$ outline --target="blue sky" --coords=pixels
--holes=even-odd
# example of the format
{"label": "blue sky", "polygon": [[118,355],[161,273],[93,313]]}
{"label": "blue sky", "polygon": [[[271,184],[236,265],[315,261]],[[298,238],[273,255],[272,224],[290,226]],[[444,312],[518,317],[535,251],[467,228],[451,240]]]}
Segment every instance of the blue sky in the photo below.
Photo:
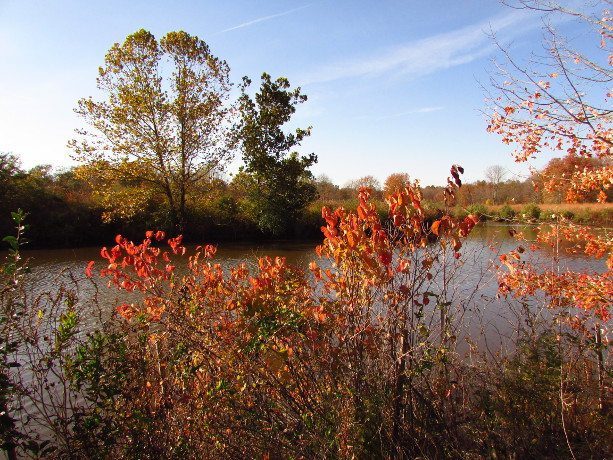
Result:
{"label": "blue sky", "polygon": [[[249,75],[256,85],[262,72],[287,77],[293,86],[300,86],[310,99],[299,107],[293,120],[294,126],[313,126],[312,136],[301,146],[300,153],[317,153],[320,162],[312,169],[315,175],[325,174],[338,185],[369,174],[383,182],[390,173],[408,172],[412,178],[420,178],[423,185],[444,185],[451,164],[458,163],[466,169],[465,178],[470,181],[483,178],[487,166],[502,165],[512,174],[527,174],[528,166],[515,164],[510,157],[511,147],[502,144],[496,135],[486,133],[485,96],[480,84],[487,86],[493,58],[501,55],[487,33],[494,30],[500,42],[510,47],[517,57],[540,49],[542,19],[533,13],[506,8],[494,0],[350,0],[316,1],[245,0],[159,1],[0,0],[0,150],[20,156],[24,169],[47,162],[55,166],[73,165],[66,142],[75,137],[74,129],[85,125],[72,111],[78,99],[96,94],[95,82],[97,70],[110,46],[143,27],[160,38],[168,31],[183,30],[206,41],[214,54],[230,64],[232,81],[239,83],[243,75]],[[550,157],[543,157],[532,165],[542,167]],[[241,164],[237,159],[230,170]]]}

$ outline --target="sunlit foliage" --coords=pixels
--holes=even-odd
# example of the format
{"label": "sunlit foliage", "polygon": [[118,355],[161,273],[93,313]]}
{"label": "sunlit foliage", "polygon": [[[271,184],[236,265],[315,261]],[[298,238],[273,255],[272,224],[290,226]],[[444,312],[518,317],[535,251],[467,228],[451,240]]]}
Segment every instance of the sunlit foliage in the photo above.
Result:
{"label": "sunlit foliage", "polygon": [[233,136],[228,136],[230,111],[227,101],[230,89],[229,68],[225,62],[213,56],[205,42],[182,31],[168,33],[158,42],[150,32],[141,30],[125,38],[124,44],[115,44],[106,55],[104,67],[100,67],[97,86],[107,99],[97,101],[91,97],[80,100],[76,111],[91,127],[92,131],[78,130],[82,140],[70,142],[75,158],[87,166],[79,170],[82,176],[91,180],[96,193],[100,195],[107,210],[104,219],[109,220],[115,216],[125,219],[131,218],[148,201],[162,198],[168,206],[171,218],[180,230],[185,224],[187,202],[194,187],[222,168],[232,156]]}

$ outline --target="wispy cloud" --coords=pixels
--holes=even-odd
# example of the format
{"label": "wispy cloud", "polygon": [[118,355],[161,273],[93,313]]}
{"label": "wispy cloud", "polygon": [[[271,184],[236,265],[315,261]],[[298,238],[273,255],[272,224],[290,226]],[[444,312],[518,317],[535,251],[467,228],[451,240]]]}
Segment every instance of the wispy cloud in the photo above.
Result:
{"label": "wispy cloud", "polygon": [[323,82],[355,77],[371,77],[385,74],[390,75],[419,75],[428,74],[473,61],[491,53],[495,47],[488,35],[489,31],[504,32],[515,36],[529,28],[534,28],[541,24],[537,19],[527,19],[531,16],[524,11],[513,11],[504,15],[473,25],[407,43],[375,54],[342,61],[324,66],[303,78],[300,84]]}
{"label": "wispy cloud", "polygon": [[445,109],[445,107],[441,106],[438,106],[434,107],[425,107],[416,109],[408,112],[404,112],[400,114],[395,115],[397,116],[402,116],[408,114],[423,113],[427,113],[439,111]]}
{"label": "wispy cloud", "polygon": [[[388,115],[380,116],[374,118],[380,120],[400,118],[411,115],[422,114],[440,111],[446,108],[443,106],[434,106],[430,107],[425,107],[417,108]],[[371,115],[361,116],[355,117],[356,120],[373,119]]]}
{"label": "wispy cloud", "polygon": [[271,15],[255,19],[223,30],[218,33],[219,34],[225,33],[231,31],[247,27],[254,24],[267,21],[276,18],[287,15],[306,8],[311,6],[313,4],[308,4],[303,6],[291,9],[284,12]]}

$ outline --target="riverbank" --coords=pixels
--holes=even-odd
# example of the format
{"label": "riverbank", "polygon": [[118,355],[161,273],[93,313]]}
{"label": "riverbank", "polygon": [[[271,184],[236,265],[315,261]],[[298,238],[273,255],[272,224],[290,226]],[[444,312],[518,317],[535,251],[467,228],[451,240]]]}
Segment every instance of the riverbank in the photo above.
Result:
{"label": "riverbank", "polygon": [[[124,223],[120,222],[104,223],[89,210],[88,215],[59,216],[52,222],[45,220],[45,214],[32,213],[28,215],[30,247],[38,249],[75,248],[107,245],[118,233],[134,241],[138,240],[145,231],[152,228],[159,229],[152,222]],[[481,220],[519,221],[550,221],[561,216],[575,223],[599,227],[613,227],[613,203],[585,203],[583,204],[510,204],[491,206],[480,204],[468,206],[456,206],[450,209],[450,214],[463,220],[468,214],[478,215]],[[200,215],[193,215],[189,227],[184,234],[184,240],[189,243],[199,244],[204,241],[220,243],[225,242],[264,242],[273,240],[273,236],[262,233],[254,223],[239,213],[224,217],[220,215],[207,213]],[[317,202],[310,205],[282,239],[294,241],[308,241],[319,242],[323,237],[321,228],[324,223],[322,216],[322,207],[326,206],[333,210],[340,206],[346,209],[355,209],[358,203],[356,199],[340,202]],[[424,202],[425,222],[430,223],[444,215],[442,203],[434,203]],[[389,217],[389,208],[387,202],[374,201],[381,222],[387,222]],[[13,230],[8,224],[8,214],[2,225],[6,235],[12,234]],[[54,223],[59,219],[62,223]]]}
{"label": "riverbank", "polygon": [[520,219],[524,217],[549,221],[562,217],[577,223],[593,226],[609,226],[613,225],[613,203],[565,203],[559,204],[549,203],[531,204],[509,204],[485,207],[493,218],[497,217],[503,219],[508,217],[508,210],[511,209],[514,213],[513,217]]}

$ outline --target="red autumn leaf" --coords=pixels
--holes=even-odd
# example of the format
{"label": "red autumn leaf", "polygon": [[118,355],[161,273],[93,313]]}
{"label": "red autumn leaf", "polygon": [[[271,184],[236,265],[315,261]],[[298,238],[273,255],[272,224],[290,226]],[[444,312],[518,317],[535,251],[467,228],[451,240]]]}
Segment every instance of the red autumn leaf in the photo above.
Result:
{"label": "red autumn leaf", "polygon": [[94,264],[94,261],[90,261],[85,271],[86,276],[91,277],[92,277],[92,268]]}
{"label": "red autumn leaf", "polygon": [[128,321],[138,313],[138,310],[134,304],[124,304],[120,306],[117,309],[118,314],[125,318]]}
{"label": "red autumn leaf", "polygon": [[174,253],[183,255],[185,252],[185,248],[180,246],[183,237],[184,236],[180,235],[173,239],[174,238],[168,239],[168,243]]}
{"label": "red autumn leaf", "polygon": [[462,246],[462,245],[461,241],[457,238],[454,237],[452,240],[453,246],[454,251],[458,251]]}
{"label": "red autumn leaf", "polygon": [[389,265],[391,263],[392,259],[392,255],[390,252],[386,251],[382,253],[380,253],[378,257],[380,262],[385,265]]}
{"label": "red autumn leaf", "polygon": [[305,334],[310,340],[315,341],[318,339],[318,335],[316,331],[312,330],[310,330],[305,333]]}

